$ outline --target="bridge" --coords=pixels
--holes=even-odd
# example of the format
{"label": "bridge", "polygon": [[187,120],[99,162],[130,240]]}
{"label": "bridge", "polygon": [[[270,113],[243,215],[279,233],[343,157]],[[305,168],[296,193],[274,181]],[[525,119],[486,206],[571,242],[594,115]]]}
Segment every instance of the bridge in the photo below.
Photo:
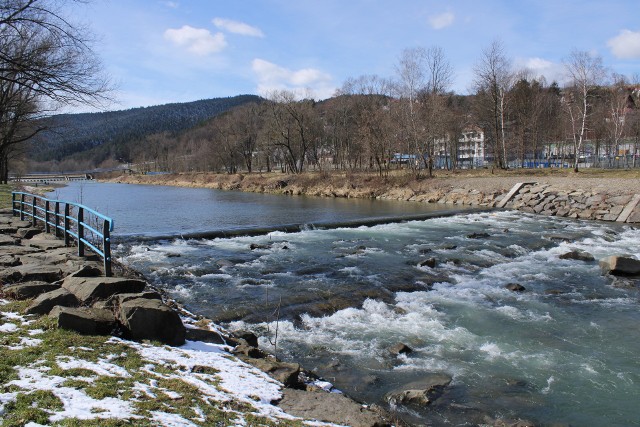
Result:
{"label": "bridge", "polygon": [[93,179],[93,175],[86,173],[77,173],[72,173],[64,174],[66,173],[50,174],[30,174],[10,177],[10,180],[16,182],[41,183],[46,184],[50,182],[69,181],[76,181],[91,180]]}

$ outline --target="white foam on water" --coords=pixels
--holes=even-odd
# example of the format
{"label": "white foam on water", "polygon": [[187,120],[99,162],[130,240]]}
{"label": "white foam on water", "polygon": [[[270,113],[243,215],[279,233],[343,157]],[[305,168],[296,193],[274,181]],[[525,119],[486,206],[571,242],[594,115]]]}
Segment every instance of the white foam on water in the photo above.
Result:
{"label": "white foam on water", "polygon": [[552,376],[550,376],[547,380],[547,386],[541,390],[542,395],[543,394],[547,394],[551,391],[551,387],[554,382],[555,382],[555,378]]}

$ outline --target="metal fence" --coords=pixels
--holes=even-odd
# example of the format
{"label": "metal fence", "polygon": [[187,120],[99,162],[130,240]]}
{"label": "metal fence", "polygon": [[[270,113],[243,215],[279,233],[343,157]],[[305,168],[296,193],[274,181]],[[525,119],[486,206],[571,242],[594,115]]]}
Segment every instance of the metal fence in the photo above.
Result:
{"label": "metal fence", "polygon": [[53,200],[29,193],[19,192],[12,192],[12,209],[14,217],[19,215],[21,220],[26,220],[30,218],[33,226],[41,225],[47,233],[52,233],[57,237],[64,238],[65,245],[69,246],[73,243],[77,244],[78,256],[85,257],[85,251],[87,247],[103,259],[105,276],[112,276],[111,260],[111,233],[115,224],[112,219],[83,205],[65,201]]}

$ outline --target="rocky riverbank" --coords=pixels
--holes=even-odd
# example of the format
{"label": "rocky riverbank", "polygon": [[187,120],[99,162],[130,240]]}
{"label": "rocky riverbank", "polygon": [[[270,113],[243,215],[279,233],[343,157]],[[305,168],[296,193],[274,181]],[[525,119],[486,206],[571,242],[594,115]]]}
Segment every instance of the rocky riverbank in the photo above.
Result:
{"label": "rocky riverbank", "polygon": [[[358,426],[390,426],[390,416],[380,408],[367,408],[342,394],[328,393],[332,386],[294,363],[284,363],[258,349],[257,338],[251,333],[228,333],[206,319],[192,315],[150,287],[144,279],[120,266],[116,269],[119,277],[102,277],[101,263],[95,256],[77,257],[75,248],[65,247],[63,242],[6,212],[0,212],[0,281],[1,357],[9,364],[0,366],[3,380],[0,392],[0,413],[4,418],[45,423],[64,418],[92,419],[107,418],[138,420],[144,425],[210,425],[221,415],[216,408],[220,407],[234,423],[275,422],[279,425],[298,425],[310,420]],[[103,346],[110,343],[109,348],[122,347],[122,353],[139,360],[142,353],[147,363],[135,368],[126,357],[119,364],[113,361],[119,357],[109,352],[98,354]],[[181,406],[179,413],[160,398],[165,412],[148,410],[162,393]],[[100,391],[102,398],[96,398],[95,383],[112,382],[111,378],[120,378],[108,391]],[[26,358],[21,352],[35,353],[43,356],[24,367],[18,361]],[[55,408],[41,407],[41,401],[31,401],[44,393]],[[32,405],[31,415],[22,414],[19,403],[27,399]],[[70,381],[73,385],[74,401],[68,400]],[[78,352],[92,354],[87,360],[77,356]],[[172,377],[170,384],[158,384]],[[61,373],[52,376],[51,369]],[[140,379],[134,384],[128,378]],[[193,394],[193,403],[186,398]],[[146,406],[138,402],[149,400]],[[32,382],[36,376],[42,381]]]}
{"label": "rocky riverbank", "polygon": [[124,175],[112,178],[111,182],[208,188],[292,195],[303,195],[327,197],[368,198],[490,207],[496,207],[517,183],[528,183],[503,207],[541,214],[594,220],[617,221],[625,208],[634,202],[623,222],[640,224],[640,203],[633,198],[640,190],[640,172],[634,170],[610,172],[596,171],[576,173],[565,171],[530,171],[526,173],[505,171],[493,175],[485,171],[458,173],[439,172],[434,179],[416,179],[402,171],[385,178],[370,174],[310,173],[301,175],[267,174],[241,174],[227,175],[204,173],[192,173],[157,175]]}

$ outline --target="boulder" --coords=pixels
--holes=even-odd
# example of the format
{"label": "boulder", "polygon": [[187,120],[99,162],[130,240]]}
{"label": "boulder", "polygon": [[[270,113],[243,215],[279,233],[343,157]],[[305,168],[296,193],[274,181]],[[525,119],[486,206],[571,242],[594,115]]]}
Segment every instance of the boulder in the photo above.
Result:
{"label": "boulder", "polygon": [[25,264],[8,268],[1,272],[0,273],[0,281],[7,283],[12,283],[32,281],[37,281],[54,282],[62,278],[62,271],[60,268],[53,266],[33,264]]}
{"label": "boulder", "polygon": [[30,239],[35,236],[39,234],[43,233],[43,230],[39,228],[34,227],[30,227],[28,228],[22,228],[18,229],[16,233],[20,238],[25,239]]}
{"label": "boulder", "polygon": [[410,347],[403,343],[396,343],[388,348],[387,350],[393,355],[408,354],[414,351]]}
{"label": "boulder", "polygon": [[603,272],[603,273],[620,276],[640,276],[640,260],[628,256],[620,255],[614,255],[602,259],[598,262]]}
{"label": "boulder", "polygon": [[[37,240],[34,238],[25,243],[31,247],[44,250],[58,249],[66,247],[64,241],[60,240],[55,240],[39,239]],[[42,236],[39,235],[35,237]]]}
{"label": "boulder", "polygon": [[299,364],[295,363],[289,363],[278,361],[274,359],[267,359],[257,358],[250,361],[251,364],[269,375],[286,386],[287,387],[296,387],[299,383],[299,376],[301,368]]}
{"label": "boulder", "polygon": [[504,286],[505,288],[506,289],[513,292],[523,292],[527,289],[525,287],[519,284],[515,283],[510,283]]}
{"label": "boulder", "polygon": [[49,316],[54,317],[59,328],[75,331],[82,334],[93,335],[107,335],[111,334],[116,330],[118,325],[114,314],[109,310],[94,308],[75,308],[56,306],[50,311]]}
{"label": "boulder", "polygon": [[96,267],[88,264],[83,265],[77,270],[69,274],[67,277],[98,277],[102,275],[102,269]]}
{"label": "boulder", "polygon": [[66,277],[62,284],[62,287],[75,295],[82,303],[90,303],[99,299],[106,299],[116,294],[127,293],[139,293],[145,288],[146,282],[142,280],[125,278],[109,277]]}
{"label": "boulder", "polygon": [[193,328],[186,328],[186,340],[193,341],[198,341],[216,344],[227,345],[235,345],[235,342],[223,336],[218,332],[209,330]]}
{"label": "boulder", "polygon": [[405,405],[409,404],[416,405],[425,406],[430,404],[442,395],[445,389],[452,382],[452,377],[446,374],[432,374],[423,379],[412,382],[388,393],[385,398],[392,406],[399,405]]}
{"label": "boulder", "polygon": [[16,218],[10,221],[10,225],[17,228],[27,228],[32,226],[32,222],[31,221],[21,220]]}
{"label": "boulder", "polygon": [[14,245],[17,243],[17,239],[14,238],[10,236],[2,234],[0,234],[0,246],[13,245]]}
{"label": "boulder", "polygon": [[162,300],[161,295],[155,291],[150,290],[137,293],[125,293],[112,295],[106,302],[106,306],[111,307],[119,307],[125,302],[134,299],[138,298],[158,300]]}
{"label": "boulder", "polygon": [[30,282],[21,283],[3,287],[3,293],[7,296],[17,300],[21,300],[31,298],[35,298],[41,294],[61,288],[59,284],[53,284],[41,281],[32,281]]}
{"label": "boulder", "polygon": [[263,244],[251,243],[249,247],[251,251],[252,250],[263,250],[270,249],[270,245]]}
{"label": "boulder", "polygon": [[593,261],[596,259],[591,254],[585,251],[579,250],[575,250],[568,252],[559,256],[560,259],[567,260],[578,260],[588,262]]}
{"label": "boulder", "polygon": [[0,225],[0,234],[10,235],[11,234],[16,234],[18,229],[5,223]]}
{"label": "boulder", "polygon": [[325,422],[356,427],[381,427],[390,425],[383,417],[370,409],[350,399],[343,394],[322,392],[309,392],[301,390],[289,389],[283,389],[283,396],[278,405],[286,413],[306,419],[313,419]]}
{"label": "boulder", "polygon": [[239,344],[233,349],[233,353],[237,355],[242,355],[252,359],[261,359],[267,357],[267,354],[256,347],[250,345],[243,341]]}
{"label": "boulder", "polygon": [[128,331],[131,337],[136,340],[141,340],[145,339],[154,340],[158,340],[169,345],[178,346],[184,344],[185,340],[186,332],[185,328],[178,314],[173,310],[158,299],[137,298],[123,302],[116,313],[117,317],[120,322]]}
{"label": "boulder", "polygon": [[431,257],[418,263],[418,266],[421,267],[425,267],[433,268],[437,265],[437,261],[435,258]]}
{"label": "boulder", "polygon": [[467,238],[474,239],[478,239],[487,238],[491,236],[487,233],[482,232],[478,233],[475,233],[475,232],[468,235],[467,234]]}
{"label": "boulder", "polygon": [[50,312],[54,306],[58,306],[73,307],[78,305],[78,301],[76,297],[65,289],[63,287],[49,292],[41,294],[37,297],[25,311],[26,314],[46,314]]}
{"label": "boulder", "polygon": [[18,258],[13,255],[0,255],[0,266],[3,267],[13,267],[19,265],[20,265],[21,262],[19,258]]}
{"label": "boulder", "polygon": [[244,340],[251,346],[256,347],[258,347],[258,338],[253,332],[244,330],[233,331],[233,337]]}
{"label": "boulder", "polygon": [[228,267],[232,267],[235,265],[232,261],[224,259],[219,259],[221,260],[217,260],[215,264],[220,268]]}

